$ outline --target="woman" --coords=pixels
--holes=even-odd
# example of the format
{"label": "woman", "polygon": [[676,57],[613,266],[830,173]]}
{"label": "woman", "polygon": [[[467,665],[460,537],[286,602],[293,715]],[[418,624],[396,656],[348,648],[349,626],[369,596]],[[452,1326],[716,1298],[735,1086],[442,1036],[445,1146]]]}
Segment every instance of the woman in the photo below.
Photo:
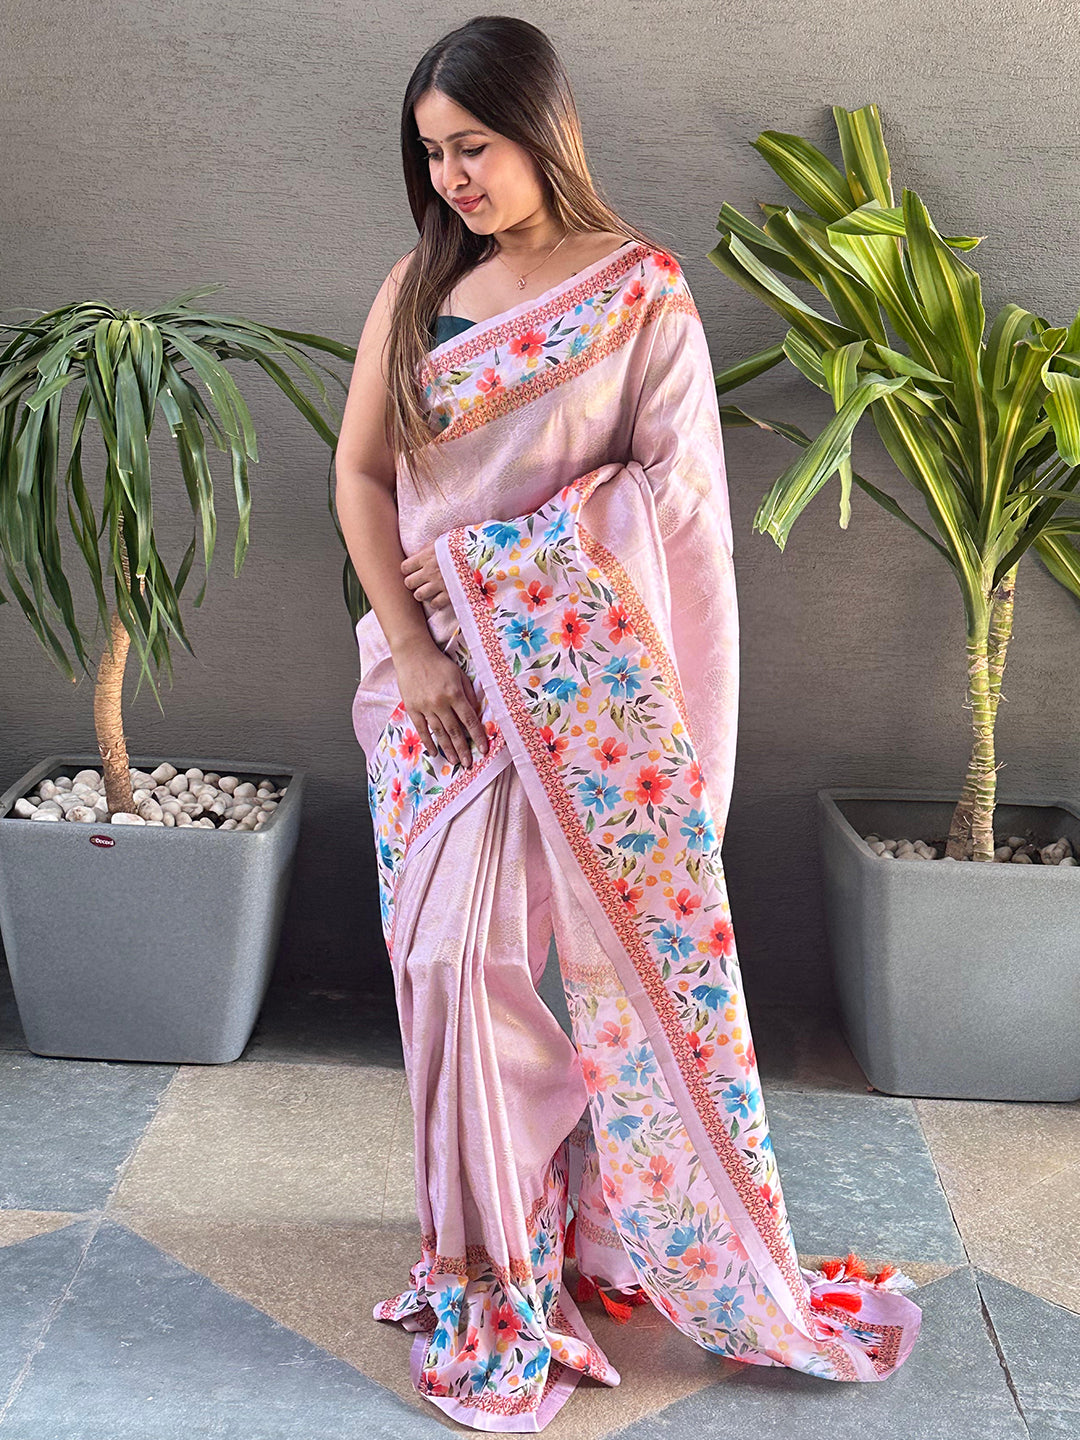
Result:
{"label": "woman", "polygon": [[[406,183],[420,239],[384,281],[362,333],[337,454],[337,507],[354,565],[373,607],[356,626],[362,672],[352,717],[367,762],[385,940],[391,958],[415,1128],[420,1254],[405,1288],[373,1311],[411,1331],[414,1384],[448,1415],[477,1430],[540,1431],[584,1373],[609,1386],[620,1381],[563,1284],[563,1258],[577,1258],[579,1301],[596,1293],[617,1320],[649,1301],[698,1344],[720,1356],[842,1380],[882,1380],[908,1356],[922,1312],[899,1291],[913,1282],[890,1266],[871,1277],[853,1254],[814,1273],[798,1265],[762,1100],[720,858],[737,741],[737,615],[722,439],[710,355],[693,298],[676,258],[619,217],[592,185],[569,85],[545,35],[520,19],[481,16],[444,37],[421,59],[408,84],[401,126]],[[536,991],[554,931],[574,1039],[570,1039]]]}

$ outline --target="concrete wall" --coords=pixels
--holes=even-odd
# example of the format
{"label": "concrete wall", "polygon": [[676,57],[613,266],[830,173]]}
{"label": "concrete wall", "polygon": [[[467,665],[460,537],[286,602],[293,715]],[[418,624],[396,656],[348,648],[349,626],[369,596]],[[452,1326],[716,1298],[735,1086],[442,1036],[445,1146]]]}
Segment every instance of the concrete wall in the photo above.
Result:
{"label": "concrete wall", "polygon": [[[416,4],[371,9],[334,0],[69,4],[9,0],[0,21],[6,83],[0,96],[4,159],[0,309],[5,322],[91,296],[144,308],[192,285],[222,280],[218,309],[355,342],[378,284],[414,236],[400,173],[397,130],[403,84],[426,45],[476,11]],[[574,82],[594,172],[616,207],[679,251],[719,368],[781,336],[784,326],[706,261],[723,200],[754,216],[758,199],[786,203],[790,195],[748,144],[765,127],[806,134],[839,159],[829,107],[880,104],[897,188],[916,189],[943,231],[986,235],[974,255],[989,312],[1009,298],[1063,325],[1078,309],[1077,77],[1068,41],[1074,13],[1063,4],[903,3],[851,6],[809,0],[712,6],[675,2],[606,7],[527,6],[517,12],[552,35]],[[839,530],[836,480],[797,525],[785,554],[749,527],[761,498],[793,452],[775,436],[729,429],[727,443],[742,621],[741,737],[725,861],[748,997],[824,1007],[830,1000],[818,882],[813,790],[843,783],[959,787],[968,751],[963,614],[950,572],[928,546],[855,491],[850,530]],[[176,681],[161,716],[147,688],[126,703],[131,754],[218,753],[307,765],[311,784],[278,974],[285,983],[387,989],[363,766],[349,718],[358,664],[340,585],[342,553],[327,510],[326,450],[259,373],[238,375],[259,429],[251,550],[239,579],[230,578],[234,520],[228,464],[217,464],[220,542],[204,608],[184,610],[197,659],[175,651]],[[1035,559],[1020,568],[1015,628],[998,728],[1003,798],[1034,790],[1076,794],[1080,723],[1080,614]],[[0,608],[0,781],[4,787],[45,753],[94,749],[90,684],[73,690],[52,667],[15,606]],[[827,416],[822,397],[788,367],[741,392],[738,404],[816,430]],[[183,489],[164,445],[157,471],[160,543],[175,565],[191,533]],[[911,497],[869,427],[856,443],[856,468],[897,495]]]}

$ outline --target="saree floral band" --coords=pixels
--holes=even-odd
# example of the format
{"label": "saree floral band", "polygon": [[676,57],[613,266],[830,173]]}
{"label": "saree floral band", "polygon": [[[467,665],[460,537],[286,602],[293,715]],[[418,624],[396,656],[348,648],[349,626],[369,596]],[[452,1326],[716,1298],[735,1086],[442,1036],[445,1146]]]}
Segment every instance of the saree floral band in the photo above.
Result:
{"label": "saree floral band", "polygon": [[[397,973],[409,960],[397,945],[396,916],[416,860],[444,825],[512,765],[563,882],[589,924],[592,950],[559,962],[588,1109],[586,1149],[598,1196],[586,1215],[575,1205],[576,1245],[596,1265],[621,1256],[641,1292],[701,1347],[750,1364],[788,1366],[829,1380],[882,1380],[905,1361],[919,1332],[921,1309],[902,1293],[913,1282],[889,1264],[873,1274],[853,1253],[810,1272],[799,1265],[773,1149],[743,990],[721,855],[735,761],[738,700],[738,616],[722,437],[709,348],[686,279],[671,255],[631,242],[568,282],[431,350],[427,390],[445,500],[418,491],[399,475],[399,516],[405,553],[433,541],[454,614],[453,629],[431,629],[476,684],[490,749],[469,768],[423,754],[373,630],[358,635],[369,684],[353,708],[357,735],[367,754],[384,932]],[[546,1240],[516,1232],[509,1253],[529,1260],[541,1290],[505,1271],[521,1312],[545,1350],[573,1319],[569,1298],[554,1328],[547,1283],[557,1284],[566,1236],[549,1218]],[[509,1371],[496,1365],[475,1383],[506,1401],[497,1429],[539,1429],[551,1374],[535,1366],[522,1392],[522,1371],[541,1351],[533,1348]],[[391,1310],[435,1315],[444,1285],[429,1255]],[[454,1404],[474,1393],[453,1367],[453,1326],[425,1356],[437,1385],[452,1373]],[[603,1361],[566,1347],[568,1366],[603,1376]],[[464,1286],[504,1285],[497,1265]]]}

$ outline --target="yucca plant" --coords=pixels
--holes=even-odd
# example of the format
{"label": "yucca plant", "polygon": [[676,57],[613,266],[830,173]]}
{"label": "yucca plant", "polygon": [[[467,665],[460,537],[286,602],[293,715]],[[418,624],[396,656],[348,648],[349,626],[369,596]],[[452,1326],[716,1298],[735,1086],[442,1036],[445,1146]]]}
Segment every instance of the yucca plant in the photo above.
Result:
{"label": "yucca plant", "polygon": [[[986,334],[979,274],[958,257],[985,237],[941,236],[918,195],[905,187],[897,206],[877,106],[870,104],[852,111],[833,106],[844,170],[801,136],[767,129],[751,144],[795,195],[798,205],[760,204],[766,218],[760,227],[725,203],[716,228],[726,233],[708,256],[718,268],[781,315],[790,326],[783,340],[716,375],[717,393],[725,394],[786,359],[832,399],[836,414],[813,440],[792,424],[750,415],[736,406],[721,405],[723,422],[772,430],[802,449],[777,479],[755,515],[754,530],[771,535],[782,551],[795,520],[834,474],[840,478],[839,524],[849,526],[852,483],[925,540],[950,565],[961,591],[966,618],[968,702],[974,738],[964,786],[951,820],[946,855],[962,859],[970,839],[973,860],[992,860],[996,772],[994,730],[1020,560],[1030,548],[1069,593],[1080,598],[1079,520],[1069,513],[1080,476],[1080,313],[1064,328],[1010,302],[1001,308]],[[897,469],[920,495],[936,535],[852,468],[852,433],[867,410]],[[780,276],[815,286],[822,302],[807,303]]]}
{"label": "yucca plant", "polygon": [[[201,607],[216,537],[216,512],[206,437],[229,455],[238,519],[233,576],[239,574],[249,543],[251,500],[248,465],[259,458],[250,412],[225,362],[254,361],[274,382],[331,449],[331,470],[337,439],[337,416],[324,417],[317,402],[292,379],[281,360],[297,366],[329,412],[321,369],[346,390],[346,383],[330,368],[307,358],[301,345],[352,362],[356,349],[322,336],[280,329],[206,311],[191,302],[221,287],[210,285],[183,293],[160,308],[143,312],[92,302],[69,304],[20,325],[0,325],[15,336],[0,353],[0,555],[8,588],[52,660],[73,685],[78,679],[57,629],[67,630],[77,663],[90,674],[89,645],[79,624],[60,546],[58,473],[62,464],[69,522],[91,578],[106,644],[96,669],[94,719],[109,812],[134,811],[122,714],[123,679],[130,645],[134,643],[158,704],[161,698],[149,666],[165,667],[172,683],[170,636],[194,655],[180,612],[179,601],[202,534],[204,577],[194,606]],[[192,539],[172,576],[158,551],[154,525],[150,436],[159,409],[173,438],[194,522]],[[104,465],[99,515],[83,474],[83,442],[94,426],[100,434]],[[347,558],[343,583],[352,614],[360,609],[355,575]],[[60,435],[63,398],[75,401],[69,439]],[[109,541],[103,562],[100,541],[107,528]]]}

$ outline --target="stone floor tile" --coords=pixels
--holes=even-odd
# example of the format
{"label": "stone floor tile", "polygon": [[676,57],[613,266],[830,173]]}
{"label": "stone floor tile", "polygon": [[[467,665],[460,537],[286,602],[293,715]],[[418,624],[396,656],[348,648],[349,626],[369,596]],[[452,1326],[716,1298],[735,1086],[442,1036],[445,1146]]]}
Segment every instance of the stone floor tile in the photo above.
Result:
{"label": "stone floor tile", "polygon": [[975,1269],[975,1279],[987,1309],[1029,1430],[1032,1440],[1062,1440],[1080,1436],[1080,1315],[1038,1298],[980,1269]]}
{"label": "stone floor tile", "polygon": [[852,1250],[865,1259],[887,1260],[907,1272],[906,1260],[952,1265],[966,1262],[964,1248],[910,1100],[885,1095],[795,1090],[762,1081],[765,1105],[795,1241],[799,1251],[841,1256]]}
{"label": "stone floor tile", "polygon": [[236,1062],[226,1066],[180,1066],[113,1198],[115,1208],[209,1216],[241,1221],[279,1219],[292,1223],[363,1219],[381,1215],[405,1078],[402,1070],[367,1066]]}
{"label": "stone floor tile", "polygon": [[177,1069],[171,1065],[41,1057],[26,1051],[0,1051],[0,1209],[82,1211],[103,1208],[121,1168],[145,1130]]}
{"label": "stone floor tile", "polygon": [[[103,1220],[30,1365],[22,1373],[0,1417],[0,1434],[7,1440],[174,1440],[179,1436],[212,1437],[217,1440],[387,1440],[443,1437],[446,1426],[422,1409],[422,1396],[411,1406],[367,1376],[165,1254],[123,1226]],[[63,1230],[0,1253],[0,1265],[12,1255],[56,1244]]]}
{"label": "stone floor tile", "polygon": [[79,1221],[0,1246],[0,1293],[3,1299],[0,1309],[0,1432],[7,1438],[3,1421],[4,1398],[18,1381],[35,1350],[39,1339],[77,1271],[84,1252],[96,1228],[97,1218]]}
{"label": "stone floor tile", "polygon": [[919,1098],[913,1102],[950,1202],[964,1206],[1005,1201],[1027,1190],[1031,1185],[1067,1169],[1080,1169],[1080,1102],[1042,1103],[929,1099]]}
{"label": "stone floor tile", "polygon": [[0,1247],[18,1243],[35,1235],[48,1233],[66,1226],[84,1217],[82,1212],[15,1210],[0,1210]]}
{"label": "stone floor tile", "polygon": [[1028,1440],[1028,1432],[1009,1389],[982,1315],[978,1291],[969,1269],[963,1268],[911,1294],[923,1310],[922,1326],[912,1353],[901,1367],[882,1382],[848,1383],[827,1381],[782,1367],[739,1366],[739,1375],[700,1391],[639,1423],[611,1432],[623,1440],[678,1440],[687,1435],[728,1437],[733,1440],[866,1440],[869,1435],[890,1435],[906,1440]]}
{"label": "stone floor tile", "polygon": [[1014,1192],[998,1203],[989,1200],[977,1206],[957,1205],[956,1210],[971,1262],[1039,1297],[1080,1314],[1080,1167],[1072,1167],[1037,1182],[1021,1193]]}

